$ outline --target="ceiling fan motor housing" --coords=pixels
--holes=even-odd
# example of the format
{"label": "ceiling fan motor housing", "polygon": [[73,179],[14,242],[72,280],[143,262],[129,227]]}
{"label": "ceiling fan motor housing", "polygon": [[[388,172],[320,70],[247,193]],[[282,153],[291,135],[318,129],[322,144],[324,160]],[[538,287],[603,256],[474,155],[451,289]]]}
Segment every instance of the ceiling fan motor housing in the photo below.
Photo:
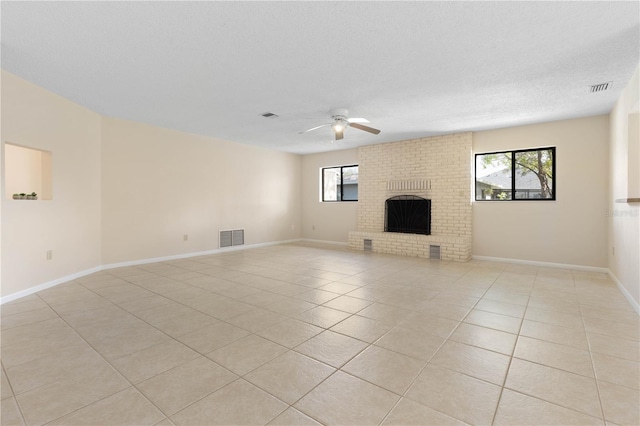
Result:
{"label": "ceiling fan motor housing", "polygon": [[359,123],[368,123],[369,121],[363,118],[348,118],[348,110],[340,108],[331,110],[330,113],[333,123],[326,123],[298,133],[303,134],[330,125],[334,135],[334,140],[340,140],[344,138],[344,132],[347,127],[353,127],[376,135],[381,132],[377,129],[372,128]]}
{"label": "ceiling fan motor housing", "polygon": [[348,127],[350,123],[349,122],[346,117],[340,116],[334,116],[334,122],[333,127],[336,128],[340,126],[344,129],[344,128]]}
{"label": "ceiling fan motor housing", "polygon": [[337,109],[333,109],[329,112],[333,119],[334,118],[340,117],[345,119],[346,120],[348,116],[348,110],[343,108],[335,108]]}

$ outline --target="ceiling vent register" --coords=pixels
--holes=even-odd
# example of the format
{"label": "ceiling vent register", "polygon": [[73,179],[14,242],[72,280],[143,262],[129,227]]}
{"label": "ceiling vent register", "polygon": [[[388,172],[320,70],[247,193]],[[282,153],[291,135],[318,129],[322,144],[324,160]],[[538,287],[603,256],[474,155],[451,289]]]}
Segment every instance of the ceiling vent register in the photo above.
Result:
{"label": "ceiling vent register", "polygon": [[611,84],[611,82],[605,82],[607,83],[603,83],[590,86],[590,92],[593,93],[600,92],[608,90],[608,89]]}

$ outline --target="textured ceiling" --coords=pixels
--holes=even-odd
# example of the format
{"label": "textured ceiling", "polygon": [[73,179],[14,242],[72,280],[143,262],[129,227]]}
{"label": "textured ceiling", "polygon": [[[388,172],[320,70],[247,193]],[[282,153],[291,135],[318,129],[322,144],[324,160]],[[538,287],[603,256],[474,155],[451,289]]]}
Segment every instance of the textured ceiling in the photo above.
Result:
{"label": "textured ceiling", "polygon": [[[2,68],[100,113],[197,134],[303,154],[454,132],[479,130],[608,113],[640,61],[640,2],[152,2],[1,2]],[[329,109],[348,108],[352,117],[364,117],[383,132],[378,136],[348,128],[344,140],[332,143],[329,127],[301,135],[297,132],[327,122]],[[589,94],[589,85],[612,81],[609,91]],[[269,111],[280,117],[265,119],[260,114]]]}

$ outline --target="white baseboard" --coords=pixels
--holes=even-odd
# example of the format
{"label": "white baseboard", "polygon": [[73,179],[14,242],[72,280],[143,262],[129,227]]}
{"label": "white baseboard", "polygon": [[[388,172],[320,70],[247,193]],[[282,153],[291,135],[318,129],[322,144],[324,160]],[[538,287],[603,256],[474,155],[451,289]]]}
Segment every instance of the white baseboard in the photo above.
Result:
{"label": "white baseboard", "polygon": [[32,294],[55,286],[75,279],[101,271],[103,267],[99,266],[69,275],[47,282],[26,289],[0,298],[0,305],[28,296]]}
{"label": "white baseboard", "polygon": [[580,265],[565,264],[548,262],[535,261],[507,258],[502,258],[486,256],[481,256],[473,255],[471,259],[475,260],[488,261],[506,263],[519,264],[535,266],[554,268],[575,270],[591,272],[609,273],[608,268],[600,267],[595,267]]}
{"label": "white baseboard", "polygon": [[613,273],[611,270],[608,270],[608,274],[617,286],[620,291],[625,297],[635,311],[640,315],[640,305],[632,296]]}
{"label": "white baseboard", "polygon": [[[94,273],[109,269],[175,260],[207,255],[258,248],[297,242],[306,242],[326,244],[346,247],[349,243],[331,241],[308,239],[293,239],[287,240],[247,245],[183,254],[115,263],[95,267],[40,284],[18,292],[0,298],[0,305],[7,303],[66,282]],[[616,277],[608,268],[591,267],[579,265],[571,265],[546,262],[530,261],[515,259],[473,255],[471,259],[478,260],[530,265],[557,268],[607,273],[611,278],[636,312],[640,315],[640,305],[633,298]]]}
{"label": "white baseboard", "polygon": [[161,257],[144,259],[107,264],[102,266],[103,270],[130,266],[134,266],[152,263],[165,262],[165,261],[185,259],[187,258],[217,254],[258,248],[290,243],[302,241],[299,239],[293,239],[291,240],[287,240],[247,245],[235,246],[204,251],[181,254]]}
{"label": "white baseboard", "polygon": [[556,268],[575,270],[593,272],[606,273],[614,282],[620,291],[635,311],[640,315],[640,304],[632,296],[612,272],[609,268],[594,267],[579,265],[563,264],[546,262],[530,261],[507,258],[502,258],[483,256],[478,256],[474,255],[471,259],[478,260],[520,264]]}
{"label": "white baseboard", "polygon": [[183,254],[154,258],[136,260],[103,265],[99,266],[66,276],[44,283],[26,289],[6,296],[0,297],[0,305],[7,303],[66,282],[97,272],[110,269],[129,266],[133,266],[188,258],[206,255],[258,248],[290,243],[302,241],[300,239],[278,241],[238,246],[199,252]]}
{"label": "white baseboard", "polygon": [[330,241],[326,240],[308,239],[302,239],[298,241],[312,243],[314,243],[332,245],[340,246],[344,247],[348,247],[348,243],[346,242]]}

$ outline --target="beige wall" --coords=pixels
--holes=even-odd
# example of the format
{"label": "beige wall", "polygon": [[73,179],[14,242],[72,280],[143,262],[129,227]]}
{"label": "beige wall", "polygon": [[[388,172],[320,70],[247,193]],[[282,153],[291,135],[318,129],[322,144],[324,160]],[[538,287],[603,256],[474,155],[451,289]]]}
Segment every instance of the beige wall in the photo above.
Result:
{"label": "beige wall", "polygon": [[[65,276],[99,266],[101,262],[100,156],[101,120],[99,115],[2,70],[1,78],[2,100],[1,137],[3,148],[5,142],[31,147],[52,152],[53,163],[52,167],[54,199],[31,201],[7,200],[5,192],[2,197],[2,272],[1,293],[4,297]],[[53,250],[53,260],[46,261],[46,250]],[[4,183],[1,191],[6,191]]]}
{"label": "beige wall", "polygon": [[[358,163],[356,148],[301,157],[116,119],[103,117],[2,70],[2,151],[6,142],[52,152],[54,200],[24,203],[1,197],[2,257],[1,296],[15,294],[37,285],[106,264],[217,249],[219,229],[246,228],[246,245],[301,238],[347,243],[348,232],[357,229],[357,203],[319,203],[319,168]],[[558,201],[550,202],[473,203],[473,252],[477,255],[610,268],[634,299],[640,299],[638,256],[640,236],[638,205],[613,203],[613,199],[627,197],[628,164],[640,164],[640,160],[628,157],[628,116],[638,105],[638,71],[609,115],[474,133],[473,150],[479,152],[546,146],[557,146]],[[53,250],[53,260],[46,261],[46,250]]]}
{"label": "beige wall", "polygon": [[556,146],[557,201],[473,202],[473,255],[596,267],[607,267],[607,245],[608,155],[609,124],[608,115],[599,116],[487,131],[474,133],[473,144],[474,153],[552,146]]}
{"label": "beige wall", "polygon": [[[102,251],[104,264],[213,250],[218,248],[218,230],[245,228],[245,245],[281,241],[300,238],[301,214],[300,196],[301,190],[301,160],[299,156],[203,137],[118,119],[103,118],[102,167]],[[187,233],[188,241],[182,240]]]}
{"label": "beige wall", "polygon": [[324,167],[338,166],[358,164],[358,156],[356,148],[302,156],[302,237],[307,239],[346,243],[349,231],[357,230],[357,216],[358,202],[320,202],[320,169]]}
{"label": "beige wall", "polygon": [[[473,203],[473,255],[604,268],[607,267],[607,229],[608,159],[608,116],[599,116],[473,133],[473,152],[482,152],[548,146],[557,146],[558,200],[551,202],[541,202]],[[357,213],[349,203],[326,204],[318,202],[319,186],[319,167],[358,163],[356,149],[303,156],[303,238],[344,242],[344,235],[357,227]],[[472,182],[468,182],[470,192]],[[316,231],[310,230],[315,225]]]}
{"label": "beige wall", "polygon": [[[214,250],[218,248],[218,230],[245,228],[245,244],[258,244],[301,238],[301,156],[187,134],[128,121],[103,117],[4,71],[2,75],[2,149],[5,142],[52,152],[53,200],[23,201],[5,199],[6,192],[2,194],[2,278],[0,294],[5,301],[35,288],[107,264]],[[53,260],[46,260],[48,250],[53,250]]]}
{"label": "beige wall", "polygon": [[[610,166],[609,181],[610,196],[608,200],[609,222],[609,235],[608,254],[609,268],[618,281],[635,301],[637,309],[640,299],[640,232],[640,204],[615,203],[616,199],[640,196],[636,189],[640,187],[639,182],[629,182],[629,179],[637,179],[637,173],[630,172],[630,168],[640,169],[640,155],[634,144],[638,139],[640,131],[637,120],[630,120],[630,115],[638,112],[640,95],[639,68],[635,73],[615,105],[610,115]],[[630,125],[630,121],[635,124]]]}

